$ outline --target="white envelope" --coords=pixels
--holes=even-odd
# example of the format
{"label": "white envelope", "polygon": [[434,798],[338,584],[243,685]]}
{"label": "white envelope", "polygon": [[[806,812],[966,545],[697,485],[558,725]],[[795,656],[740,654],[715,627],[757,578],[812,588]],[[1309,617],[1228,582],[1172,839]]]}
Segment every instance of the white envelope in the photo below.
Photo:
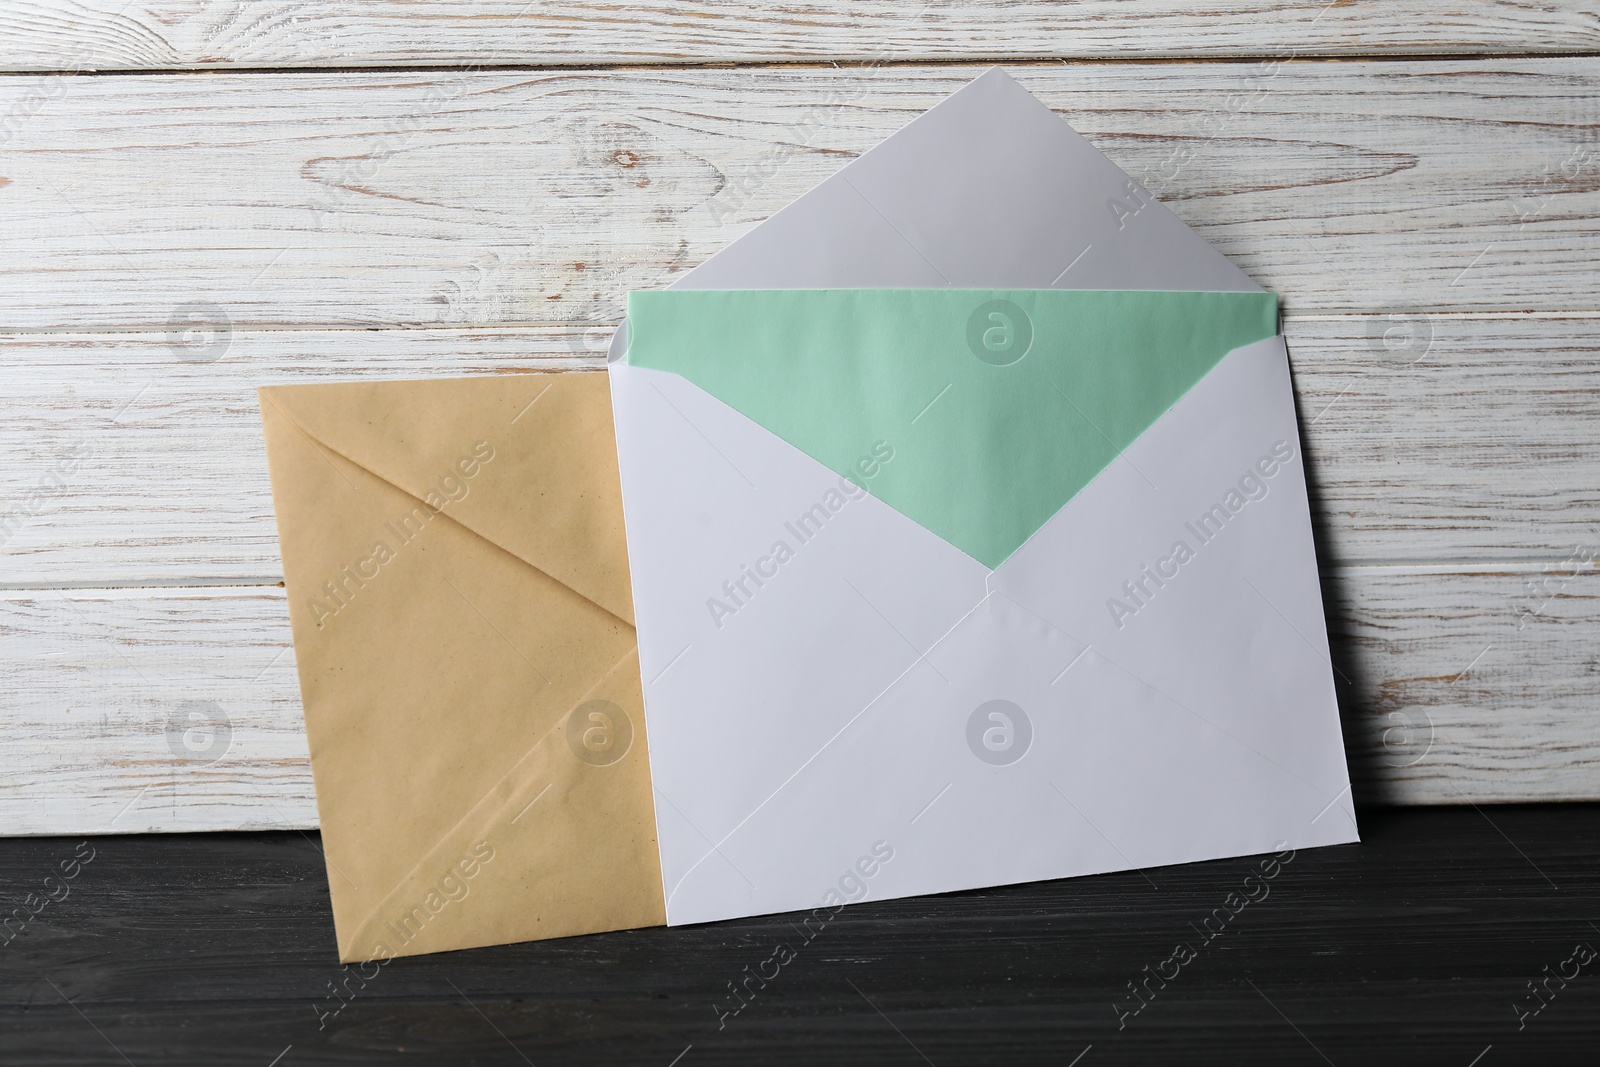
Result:
{"label": "white envelope", "polygon": [[[740,577],[796,519],[841,487],[841,476],[677,374],[628,365],[615,348],[610,366],[668,924],[677,924],[1353,841],[1357,838],[1334,693],[1286,353],[1280,336],[1234,350],[993,571],[873,496],[857,493],[783,563],[780,580],[739,587]],[[705,289],[938,287],[1260,291],[1249,279],[1005,74],[992,69],[686,276],[674,286]],[[1133,618],[1107,607],[1265,457],[1275,455],[1269,493],[1248,503],[1249,517],[1202,541],[1180,580],[1145,588]],[[707,609],[731,582],[745,591],[732,618]]]}

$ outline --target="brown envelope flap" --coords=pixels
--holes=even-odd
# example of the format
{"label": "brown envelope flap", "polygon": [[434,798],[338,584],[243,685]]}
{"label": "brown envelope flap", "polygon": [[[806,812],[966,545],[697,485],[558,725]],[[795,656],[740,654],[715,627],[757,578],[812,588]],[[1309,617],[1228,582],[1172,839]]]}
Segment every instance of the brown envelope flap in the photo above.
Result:
{"label": "brown envelope flap", "polygon": [[314,439],[557,580],[632,626],[633,616],[609,388],[606,372],[568,372],[416,381],[357,382],[262,388],[261,398]]}

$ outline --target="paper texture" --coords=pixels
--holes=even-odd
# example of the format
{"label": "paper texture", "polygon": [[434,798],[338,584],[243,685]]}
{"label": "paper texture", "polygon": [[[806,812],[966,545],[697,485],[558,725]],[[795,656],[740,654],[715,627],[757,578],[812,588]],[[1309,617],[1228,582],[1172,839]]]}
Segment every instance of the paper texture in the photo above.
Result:
{"label": "paper texture", "polygon": [[[1281,337],[1235,346],[994,569],[839,472],[839,456],[821,461],[680,373],[614,360],[611,373],[669,924],[1356,840],[1327,648],[1292,393]],[[991,71],[684,278],[674,288],[1051,288],[1259,292],[1259,288],[1004,75]],[[880,478],[910,454],[886,437],[867,465]]]}
{"label": "paper texture", "polygon": [[1273,294],[933,289],[642,292],[630,297],[631,365],[675,372],[987,565],[997,566],[1234,348],[1277,334],[1277,300]]}
{"label": "paper texture", "polygon": [[608,386],[602,373],[557,373],[430,381],[264,387],[260,396],[308,736],[341,959],[351,961],[655,924],[664,918]]}

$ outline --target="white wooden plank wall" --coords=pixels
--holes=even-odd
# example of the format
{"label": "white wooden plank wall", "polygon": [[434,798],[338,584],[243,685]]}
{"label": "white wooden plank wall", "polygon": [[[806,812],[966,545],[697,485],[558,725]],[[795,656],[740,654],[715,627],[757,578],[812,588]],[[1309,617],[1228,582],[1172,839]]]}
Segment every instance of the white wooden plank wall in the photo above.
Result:
{"label": "white wooden plank wall", "polygon": [[9,0],[0,20],[5,59],[10,69],[155,69],[489,65],[568,66],[958,60],[1100,59],[1262,56],[1289,49],[1303,55],[1572,53],[1600,47],[1600,20],[1591,4],[1495,0],[1310,0],[1304,3],[1222,0],[1188,5],[1135,0],[918,0],[903,4],[702,0],[659,0],[622,7],[600,0],[536,3],[529,0],[60,0]]}
{"label": "white wooden plank wall", "polygon": [[24,0],[0,12],[0,515],[0,834],[303,827],[316,824],[253,388],[271,382],[455,375],[594,363],[628,288],[661,286],[997,61],[1285,301],[1350,755],[1361,799],[1417,803],[1600,797],[1600,299],[1600,20],[1592,5],[1506,2],[1157,5],[1147,0],[879,5],[673,3],[626,9],[583,3]]}

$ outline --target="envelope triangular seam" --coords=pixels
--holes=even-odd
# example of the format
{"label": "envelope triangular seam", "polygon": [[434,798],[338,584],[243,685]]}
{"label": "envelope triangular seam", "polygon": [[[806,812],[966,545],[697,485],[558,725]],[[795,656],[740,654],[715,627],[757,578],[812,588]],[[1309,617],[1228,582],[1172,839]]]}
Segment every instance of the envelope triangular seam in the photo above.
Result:
{"label": "envelope triangular seam", "polygon": [[550,579],[632,630],[636,626],[584,593],[469,525],[446,510],[436,510],[423,499],[341,450],[316,437],[270,398],[268,390],[262,389],[259,394],[265,402],[271,404],[275,412],[298,431],[319,453],[325,449],[417,502],[435,515],[448,519],[452,525],[465,531]]}
{"label": "envelope triangular seam", "polygon": [[929,654],[994,594],[986,592],[968,609],[955,619],[939,637],[925,650],[919,650],[910,663],[848,719],[805,761],[797,767],[769,794],[719,840],[711,844],[711,848],[682,874],[665,897],[669,904],[673,896],[701,864],[714,855],[766,806],[777,797],[826,751],[841,736],[921,663],[925,662]]}
{"label": "envelope triangular seam", "polygon": [[[630,365],[676,374],[886,503],[990,569],[996,568],[1234,349],[1276,334],[1277,297],[1263,293],[936,289],[634,292],[630,297]],[[1004,331],[1000,355],[987,348],[995,331]]]}
{"label": "envelope triangular seam", "polygon": [[461,828],[469,823],[487,826],[497,823],[501,815],[521,804],[530,805],[538,796],[526,800],[536,782],[519,787],[514,780],[527,772],[534,756],[545,746],[553,743],[567,727],[570,716],[597,693],[606,689],[618,670],[638,655],[635,647],[619,658],[544,734],[525,750],[523,755],[456,823],[452,824],[412,867],[395,880],[394,886],[371,910],[341,947],[341,956],[345,957],[358,946],[368,943],[368,936],[379,919],[404,892],[408,883],[419,870],[438,866],[437,859]]}

